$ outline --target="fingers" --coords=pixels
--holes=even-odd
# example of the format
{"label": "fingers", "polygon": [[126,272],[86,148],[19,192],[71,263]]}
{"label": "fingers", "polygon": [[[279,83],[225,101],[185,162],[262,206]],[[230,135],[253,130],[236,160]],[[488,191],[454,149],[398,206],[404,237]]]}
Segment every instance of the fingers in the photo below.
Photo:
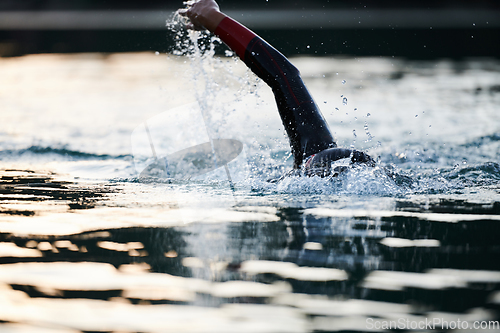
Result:
{"label": "fingers", "polygon": [[195,26],[192,22],[192,14],[189,12],[190,8],[182,8],[177,10],[177,14],[183,18],[185,19],[181,20],[182,24],[183,23],[186,29],[191,30],[197,30]]}
{"label": "fingers", "polygon": [[193,5],[199,1],[193,0],[189,0],[191,1],[184,1],[183,3],[186,7],[187,8],[182,8],[178,10],[178,13],[183,16],[190,16],[190,13]]}
{"label": "fingers", "polygon": [[200,31],[207,30],[204,27],[200,26],[193,25],[192,23],[188,23],[185,25],[186,29],[191,30]]}
{"label": "fingers", "polygon": [[192,10],[192,6],[188,8],[183,8],[178,10],[177,12],[178,14],[186,19],[184,22],[186,29],[191,30],[205,30],[205,29],[200,23],[198,19],[199,18],[199,14],[195,11]]}
{"label": "fingers", "polygon": [[218,4],[213,0],[192,0],[188,1],[185,1],[186,8],[182,8],[177,11],[179,15],[189,20],[190,21],[184,23],[187,29],[198,30],[210,30],[214,24],[212,24],[214,14],[220,13]]}

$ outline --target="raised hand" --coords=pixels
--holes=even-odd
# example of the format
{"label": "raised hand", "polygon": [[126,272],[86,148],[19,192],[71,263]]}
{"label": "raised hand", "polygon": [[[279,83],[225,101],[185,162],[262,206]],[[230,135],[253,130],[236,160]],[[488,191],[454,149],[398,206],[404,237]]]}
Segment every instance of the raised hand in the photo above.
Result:
{"label": "raised hand", "polygon": [[207,29],[214,32],[220,22],[225,16],[225,15],[221,13],[218,4],[213,0],[193,0],[184,2],[184,4],[187,6],[178,10],[179,15],[186,17],[190,20],[186,25],[186,28],[194,30],[203,30]]}

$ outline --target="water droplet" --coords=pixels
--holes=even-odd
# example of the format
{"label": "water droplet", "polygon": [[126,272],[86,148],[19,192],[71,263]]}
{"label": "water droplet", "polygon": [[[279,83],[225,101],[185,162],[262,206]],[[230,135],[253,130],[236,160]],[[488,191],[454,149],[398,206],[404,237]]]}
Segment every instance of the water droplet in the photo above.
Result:
{"label": "water droplet", "polygon": [[356,131],[357,130],[353,129],[353,136],[356,137],[357,137]]}
{"label": "water droplet", "polygon": [[366,142],[371,142],[374,137],[369,131],[368,124],[365,120],[364,126],[365,134],[367,135],[368,139]]}
{"label": "water droplet", "polygon": [[343,105],[347,105],[347,99],[345,96],[343,99]]}
{"label": "water droplet", "polygon": [[310,47],[310,45],[307,45],[306,48],[309,49]]}
{"label": "water droplet", "polygon": [[366,116],[369,117],[372,115],[369,113],[368,112]]}
{"label": "water droplet", "polygon": [[354,108],[354,111],[357,111],[357,108]]}
{"label": "water droplet", "polygon": [[419,114],[415,115],[415,118],[419,116],[417,115]]}
{"label": "water droplet", "polygon": [[344,85],[346,82],[346,80],[342,80],[341,83]]}
{"label": "water droplet", "polygon": [[335,107],[335,110],[338,111],[339,111],[339,108]]}
{"label": "water droplet", "polygon": [[356,117],[353,119],[357,120],[359,118]]}
{"label": "water droplet", "polygon": [[430,128],[432,125],[429,125]]}
{"label": "water droplet", "polygon": [[327,102],[328,101],[324,101],[325,105]]}
{"label": "water droplet", "polygon": [[161,53],[157,51],[156,50],[155,55],[159,55]]}

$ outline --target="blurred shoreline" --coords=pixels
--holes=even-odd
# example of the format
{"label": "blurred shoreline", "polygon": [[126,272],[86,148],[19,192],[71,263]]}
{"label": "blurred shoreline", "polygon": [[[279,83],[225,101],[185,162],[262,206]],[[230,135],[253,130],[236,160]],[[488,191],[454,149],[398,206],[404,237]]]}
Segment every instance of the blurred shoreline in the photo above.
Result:
{"label": "blurred shoreline", "polygon": [[[235,1],[220,1],[222,10],[251,28],[287,56],[300,55],[328,56],[333,55],[356,56],[392,56],[413,59],[430,59],[445,58],[458,59],[472,57],[498,57],[500,53],[500,8],[495,2],[489,1],[448,3],[444,1],[402,3],[387,1],[378,1],[367,5],[359,4],[351,6],[342,3],[298,2],[292,4],[276,1],[269,1],[263,4],[251,4]],[[50,1],[43,1],[37,6],[7,1],[0,6],[0,56],[4,57],[43,53],[116,52],[137,52],[144,51],[173,52],[175,34],[165,25],[181,2],[154,2],[143,5],[122,3],[110,3],[106,6],[81,1],[71,4],[62,4]],[[217,52],[224,52],[222,47]]]}

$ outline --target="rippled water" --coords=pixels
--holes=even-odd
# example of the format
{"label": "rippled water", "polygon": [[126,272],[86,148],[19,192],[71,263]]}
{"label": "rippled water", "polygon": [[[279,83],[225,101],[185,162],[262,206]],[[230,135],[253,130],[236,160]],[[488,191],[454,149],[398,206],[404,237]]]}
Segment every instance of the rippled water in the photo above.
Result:
{"label": "rippled water", "polygon": [[[278,182],[267,182],[284,175],[291,168],[292,160],[271,92],[236,59],[213,57],[209,53],[186,56],[143,54],[79,55],[40,55],[0,60],[0,326],[6,332],[310,332],[371,331],[390,321],[403,325],[398,329],[419,330],[410,325],[424,321],[458,323],[490,325],[489,331],[498,331],[491,322],[499,320],[500,290],[500,163],[500,61],[487,59],[419,61],[388,58],[292,58],[342,146],[365,150],[379,162],[377,168],[353,168],[332,179],[288,177]],[[227,164],[232,186],[223,167],[189,179],[140,177],[145,167],[168,155],[207,142],[211,139],[232,139],[243,143],[243,152]]]}

